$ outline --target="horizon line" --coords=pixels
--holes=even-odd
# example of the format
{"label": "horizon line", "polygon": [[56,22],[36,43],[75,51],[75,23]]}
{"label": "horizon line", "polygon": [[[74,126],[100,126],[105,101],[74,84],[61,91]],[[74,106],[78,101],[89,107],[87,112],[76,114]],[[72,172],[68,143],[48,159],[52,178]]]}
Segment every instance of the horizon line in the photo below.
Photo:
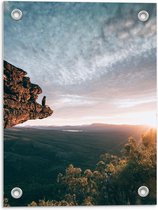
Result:
{"label": "horizon line", "polygon": [[107,125],[111,126],[109,125],[114,126],[144,126],[151,127],[155,127],[156,125],[154,126],[146,124],[128,124],[122,123],[124,124],[118,123],[119,124],[115,123],[117,124],[109,123],[93,123],[89,124],[77,124],[73,125],[69,124],[59,125],[19,125],[19,124],[13,127],[57,127],[72,126],[70,127],[79,126],[84,126],[99,125]]}

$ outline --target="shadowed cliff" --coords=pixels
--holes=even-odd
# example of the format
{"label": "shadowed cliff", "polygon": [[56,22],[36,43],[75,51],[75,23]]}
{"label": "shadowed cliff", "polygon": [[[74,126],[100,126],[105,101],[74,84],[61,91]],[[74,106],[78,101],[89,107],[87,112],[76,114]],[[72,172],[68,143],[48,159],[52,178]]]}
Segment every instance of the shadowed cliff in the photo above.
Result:
{"label": "shadowed cliff", "polygon": [[25,71],[14,66],[5,61],[4,62],[4,128],[8,128],[24,122],[28,120],[37,119],[42,119],[52,115],[53,112],[49,106],[43,105],[43,106],[40,104],[36,102],[38,95],[42,93],[42,89],[36,84],[32,84],[29,77],[25,76],[28,74]]}

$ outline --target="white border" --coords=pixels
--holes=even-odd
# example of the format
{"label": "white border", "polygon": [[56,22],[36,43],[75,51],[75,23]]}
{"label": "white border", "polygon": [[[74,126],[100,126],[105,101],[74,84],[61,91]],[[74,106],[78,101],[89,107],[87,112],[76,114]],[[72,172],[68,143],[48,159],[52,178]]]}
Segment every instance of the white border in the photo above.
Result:
{"label": "white border", "polygon": [[[3,139],[3,128],[2,124],[3,120],[3,105],[2,107],[3,101],[2,97],[3,95],[3,84],[2,80],[3,64],[3,52],[2,48],[3,40],[3,14],[2,10],[3,6],[2,3],[4,3],[0,0],[0,59],[1,70],[0,77],[0,124],[1,122],[0,131],[0,137],[1,135],[0,142],[0,209],[3,209],[3,184]],[[157,205],[153,206],[107,206],[83,207],[38,207],[38,209],[57,208],[60,210],[61,209],[65,208],[70,209],[81,208],[84,210],[85,210],[88,208],[93,208],[94,210],[103,209],[115,209],[119,210],[132,208],[141,210],[148,209],[157,209]],[[157,3],[157,1],[143,0],[145,1],[139,0],[123,0],[125,1],[119,0],[108,0],[110,1],[102,0],[98,0],[100,1],[94,0],[85,0],[87,1],[81,0],[75,0],[75,2],[102,2],[114,3],[118,2],[123,3]],[[55,0],[54,2],[74,2],[73,0]],[[53,2],[52,0],[43,1],[39,0],[34,0],[34,2]],[[21,210],[22,209],[28,209],[28,207],[24,207],[20,207]],[[10,207],[14,209],[20,209],[18,207],[17,207]],[[33,1],[29,0],[27,1],[31,2]],[[157,184],[157,190],[158,188],[158,182]],[[29,207],[30,208],[36,208],[34,207]],[[158,5],[157,7],[157,12],[158,10]],[[157,21],[158,19],[158,14],[157,16]],[[157,77],[157,82],[158,80],[158,75]],[[157,97],[158,99],[158,95],[157,93]],[[158,86],[157,89],[158,91]]]}

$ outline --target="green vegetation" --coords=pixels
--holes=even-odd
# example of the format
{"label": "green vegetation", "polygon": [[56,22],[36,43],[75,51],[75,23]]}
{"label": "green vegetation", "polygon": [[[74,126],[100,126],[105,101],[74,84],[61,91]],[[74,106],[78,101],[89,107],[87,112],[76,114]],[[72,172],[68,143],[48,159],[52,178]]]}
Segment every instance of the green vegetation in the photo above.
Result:
{"label": "green vegetation", "polygon": [[[108,205],[145,204],[154,204],[156,201],[156,133],[154,130],[150,130],[148,133],[142,136],[141,142],[137,143],[137,142],[134,138],[130,137],[127,144],[124,145],[121,156],[117,156],[106,153],[100,156],[100,160],[97,164],[95,170],[91,171],[89,168],[83,171],[79,168],[75,168],[72,164],[68,166],[64,174],[59,173],[57,180],[58,185],[59,183],[58,194],[61,199],[60,201],[49,201],[41,200],[38,202],[33,201],[29,206],[46,206],[89,205]],[[140,198],[137,194],[138,188],[143,185],[148,186],[150,193],[147,198]]]}
{"label": "green vegetation", "polygon": [[[27,191],[24,192],[24,197],[16,201],[5,195],[4,206],[28,205],[29,206],[66,206],[89,205],[113,205],[152,204],[156,204],[156,130],[152,129],[142,136],[140,141],[136,140],[132,137],[129,138],[127,143],[120,147],[121,152],[116,152],[116,156],[112,154],[111,150],[101,155],[97,164],[87,169],[84,167],[86,162],[86,153],[81,159],[81,163],[82,169],[78,167],[74,167],[74,163],[69,165],[65,171],[60,169],[61,173],[58,172],[56,183],[51,177],[54,177],[53,170],[49,172],[49,178],[45,184],[46,179],[42,177],[42,173],[40,175],[39,185],[35,182],[29,189],[31,193],[28,197]],[[137,194],[138,188],[143,185],[148,187],[150,191],[149,195],[145,198],[142,198]],[[55,153],[51,153],[53,146],[50,148],[47,146],[47,156],[53,157]],[[87,157],[91,158],[96,147],[92,147],[87,154]],[[96,143],[105,151],[106,151],[106,144],[104,150],[102,142],[102,139]],[[116,140],[111,142],[111,144],[119,145],[120,142],[114,134]],[[78,161],[77,156],[75,157],[75,150],[74,149],[72,161],[75,159]],[[72,136],[68,135],[69,139],[74,139],[76,135],[72,134]],[[92,145],[93,141],[88,141],[84,143],[87,144]],[[73,140],[77,143],[83,144],[83,142]],[[36,163],[44,164],[44,160],[42,163],[40,158],[40,162],[34,162]],[[53,144],[53,141],[47,140],[50,144],[49,145]],[[28,152],[25,151],[26,154],[30,154],[30,146]],[[55,161],[58,162],[56,159],[52,160],[51,164]],[[29,201],[32,196],[34,201]],[[27,186],[24,179],[24,187]],[[78,139],[84,139],[79,136]],[[35,160],[29,157],[27,157],[31,160]],[[95,138],[100,135],[96,134]],[[96,156],[92,157],[96,160]],[[78,145],[77,149],[81,148]],[[84,135],[80,133],[77,135]],[[18,146],[21,142],[19,140]],[[28,179],[33,177],[26,177]],[[49,169],[48,165],[45,166]],[[40,153],[43,155],[46,153]],[[43,194],[41,197],[41,191]],[[44,172],[43,176],[45,176]]]}

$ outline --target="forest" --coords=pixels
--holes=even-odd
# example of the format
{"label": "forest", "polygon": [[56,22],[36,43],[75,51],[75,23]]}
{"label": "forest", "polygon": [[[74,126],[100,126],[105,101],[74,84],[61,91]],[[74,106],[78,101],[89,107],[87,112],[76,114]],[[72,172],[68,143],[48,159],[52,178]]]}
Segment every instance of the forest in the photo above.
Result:
{"label": "forest", "polygon": [[[84,205],[88,206],[95,205],[117,205],[156,204],[156,129],[149,129],[147,133],[142,134],[140,142],[133,137],[129,137],[127,142],[122,148],[120,154],[117,155],[109,153],[105,153],[101,155],[98,162],[94,168],[94,170],[88,169],[84,170],[71,164],[67,167],[64,173],[59,173],[56,180],[56,197],[51,199],[44,198],[28,203],[28,206],[73,206]],[[148,196],[143,198],[138,195],[138,189],[141,185],[147,186],[150,192]],[[10,206],[8,198],[4,198],[4,206]],[[52,187],[52,191],[54,190]]]}

